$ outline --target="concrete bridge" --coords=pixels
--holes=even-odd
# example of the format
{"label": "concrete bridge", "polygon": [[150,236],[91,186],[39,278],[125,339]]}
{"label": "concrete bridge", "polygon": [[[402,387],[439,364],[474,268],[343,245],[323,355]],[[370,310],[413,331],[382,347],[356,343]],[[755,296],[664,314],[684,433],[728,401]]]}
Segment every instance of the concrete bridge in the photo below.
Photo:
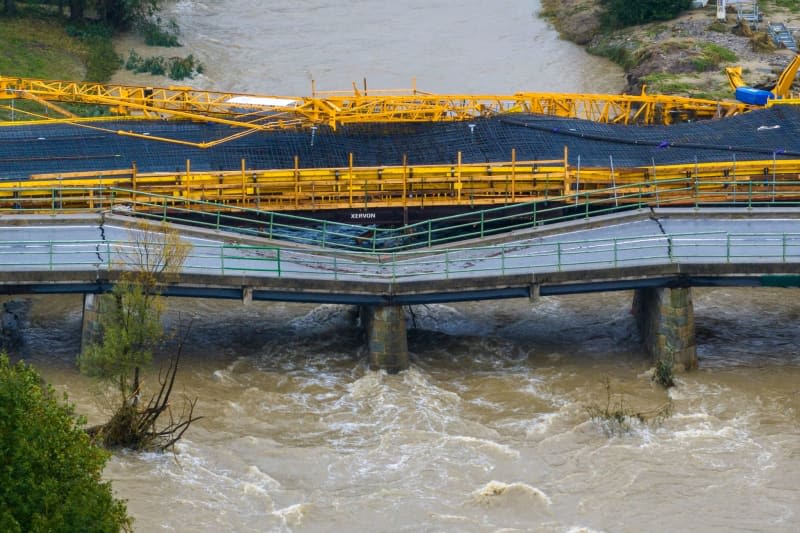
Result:
{"label": "concrete bridge", "polygon": [[90,331],[92,318],[96,315],[95,296],[110,290],[123,272],[136,268],[137,246],[160,246],[159,241],[146,235],[162,235],[165,230],[177,231],[191,249],[180,273],[163,287],[166,296],[240,299],[244,301],[286,301],[352,304],[360,307],[367,338],[371,366],[397,372],[408,365],[404,306],[429,303],[508,298],[532,298],[551,295],[635,289],[634,306],[646,346],[653,356],[690,368],[696,367],[691,286],[800,286],[800,208],[731,209],[645,209],[527,229],[441,247],[387,254],[335,250],[168,223],[151,223],[145,228],[140,220],[114,213],[33,216],[17,215],[0,219],[0,291],[6,294],[85,293],[84,331]]}

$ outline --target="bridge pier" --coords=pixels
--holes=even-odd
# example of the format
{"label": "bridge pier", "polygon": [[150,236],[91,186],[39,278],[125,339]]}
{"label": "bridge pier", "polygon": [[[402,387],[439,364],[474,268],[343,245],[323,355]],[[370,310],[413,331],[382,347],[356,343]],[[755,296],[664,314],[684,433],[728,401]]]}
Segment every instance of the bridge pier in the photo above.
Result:
{"label": "bridge pier", "polygon": [[361,322],[366,334],[368,356],[370,368],[374,370],[384,369],[391,374],[407,369],[409,365],[405,312],[401,306],[362,306],[360,310]]}
{"label": "bridge pier", "polygon": [[81,352],[91,344],[99,341],[101,335],[99,317],[100,310],[99,310],[101,295],[89,293],[83,295],[83,306],[81,336]]}
{"label": "bridge pier", "polygon": [[642,288],[635,291],[633,307],[643,342],[649,354],[657,361],[671,361],[673,365],[682,365],[685,370],[696,369],[698,364],[696,351],[694,318],[691,288]]}

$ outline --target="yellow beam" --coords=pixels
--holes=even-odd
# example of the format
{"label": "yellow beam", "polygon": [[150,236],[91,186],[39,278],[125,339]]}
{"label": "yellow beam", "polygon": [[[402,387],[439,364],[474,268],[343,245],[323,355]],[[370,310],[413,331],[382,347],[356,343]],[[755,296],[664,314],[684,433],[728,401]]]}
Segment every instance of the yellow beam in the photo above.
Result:
{"label": "yellow beam", "polygon": [[148,194],[163,195],[155,211],[171,206],[186,207],[188,201],[205,201],[234,209],[245,207],[276,211],[317,210],[335,209],[471,205],[475,206],[502,205],[546,199],[556,201],[573,193],[601,202],[632,203],[641,201],[640,193],[657,193],[661,202],[690,203],[700,196],[727,198],[745,192],[762,196],[800,199],[800,160],[728,162],[625,168],[581,168],[580,172],[563,161],[517,161],[514,152],[509,162],[486,164],[428,165],[385,167],[356,167],[313,169],[298,168],[246,171],[244,161],[241,169],[223,172],[193,171],[188,160],[184,172],[140,173],[135,169],[36,175],[27,180],[0,183],[0,207],[8,201],[25,209],[52,209],[54,198],[66,209],[81,210],[109,207],[102,200],[105,188],[130,189],[129,196],[118,192],[117,201],[134,201]]}

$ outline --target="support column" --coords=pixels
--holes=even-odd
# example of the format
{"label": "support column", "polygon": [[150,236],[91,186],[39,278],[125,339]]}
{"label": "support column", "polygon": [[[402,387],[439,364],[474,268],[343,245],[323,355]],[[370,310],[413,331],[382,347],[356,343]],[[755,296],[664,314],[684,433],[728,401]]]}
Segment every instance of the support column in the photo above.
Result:
{"label": "support column", "polygon": [[370,368],[374,370],[384,369],[391,374],[407,369],[409,365],[405,314],[401,306],[365,306],[360,309],[362,323],[366,336]]}
{"label": "support column", "polygon": [[84,294],[83,307],[81,337],[81,350],[83,350],[93,343],[99,342],[100,338],[99,308],[101,295],[88,293]]}
{"label": "support column", "polygon": [[636,316],[643,343],[649,354],[657,361],[672,361],[672,365],[681,365],[685,370],[696,369],[698,364],[696,351],[693,306],[690,288],[645,288],[634,291],[633,311]]}

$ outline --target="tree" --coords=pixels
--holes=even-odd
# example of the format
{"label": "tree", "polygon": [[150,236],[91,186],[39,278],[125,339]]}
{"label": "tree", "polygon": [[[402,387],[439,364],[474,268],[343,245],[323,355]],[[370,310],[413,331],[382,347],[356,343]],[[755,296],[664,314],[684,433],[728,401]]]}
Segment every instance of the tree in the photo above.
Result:
{"label": "tree", "polygon": [[160,0],[95,0],[96,10],[101,19],[114,28],[123,30],[130,29],[134,23],[148,18],[155,14],[160,8]]}
{"label": "tree", "polygon": [[7,15],[12,15],[16,13],[16,4],[15,0],[4,0],[4,13]]}
{"label": "tree", "polygon": [[[124,447],[135,449],[167,449],[179,439],[194,420],[193,412],[195,401],[186,402],[179,416],[173,416],[169,399],[175,382],[180,356],[180,347],[159,375],[159,392],[152,395],[147,403],[142,402],[141,369],[151,364],[155,347],[166,337],[161,322],[163,307],[161,292],[162,286],[176,275],[185,261],[189,248],[175,232],[159,232],[146,225],[130,227],[131,245],[122,256],[121,266],[125,271],[111,293],[102,297],[98,312],[102,339],[89,345],[79,357],[79,368],[86,374],[110,381],[119,392],[119,402],[113,417],[105,424],[92,429],[90,434],[107,448]],[[163,428],[157,427],[159,416],[165,413],[169,416],[169,423]]]}
{"label": "tree", "polygon": [[600,0],[605,8],[604,23],[608,26],[613,28],[645,23],[656,20],[668,20],[674,18],[681,12],[689,8],[692,0],[650,0],[646,1],[636,0]]}
{"label": "tree", "polygon": [[129,530],[132,522],[127,515],[126,502],[114,499],[110,482],[102,482],[101,475],[109,454],[90,443],[88,436],[80,427],[85,421],[75,415],[73,406],[58,401],[52,387],[43,385],[37,371],[21,362],[12,366],[7,355],[0,353],[0,530],[6,532],[115,532],[121,529]]}
{"label": "tree", "polygon": [[70,20],[74,22],[80,21],[84,18],[84,14],[86,6],[86,0],[69,0],[70,12]]}

